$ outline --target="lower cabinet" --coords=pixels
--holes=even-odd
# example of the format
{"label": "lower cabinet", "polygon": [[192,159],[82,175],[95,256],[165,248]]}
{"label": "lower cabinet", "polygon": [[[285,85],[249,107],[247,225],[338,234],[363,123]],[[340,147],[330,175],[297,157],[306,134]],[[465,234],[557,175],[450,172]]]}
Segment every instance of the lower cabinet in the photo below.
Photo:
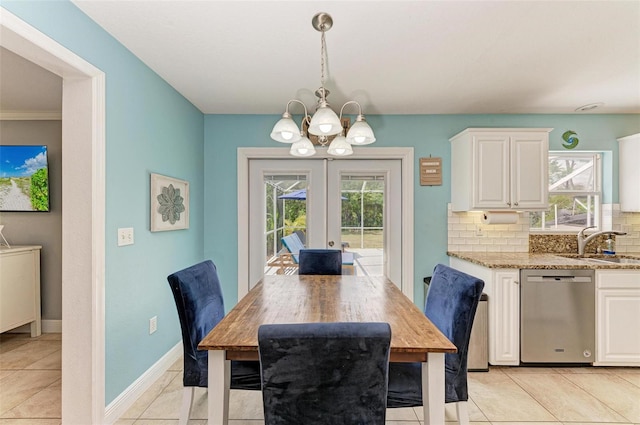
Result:
{"label": "lower cabinet", "polygon": [[519,365],[520,357],[520,292],[519,269],[491,269],[450,256],[450,265],[454,268],[482,279],[485,283],[484,292],[488,295],[489,323],[488,332],[489,360],[490,365]]}
{"label": "lower cabinet", "polygon": [[4,332],[29,323],[31,324],[31,336],[35,337],[41,335],[41,311],[40,288],[40,252],[41,246],[18,246],[16,247],[0,249],[0,332]]}
{"label": "lower cabinet", "polygon": [[596,270],[596,342],[597,348],[595,365],[602,366],[640,366],[640,270]]}

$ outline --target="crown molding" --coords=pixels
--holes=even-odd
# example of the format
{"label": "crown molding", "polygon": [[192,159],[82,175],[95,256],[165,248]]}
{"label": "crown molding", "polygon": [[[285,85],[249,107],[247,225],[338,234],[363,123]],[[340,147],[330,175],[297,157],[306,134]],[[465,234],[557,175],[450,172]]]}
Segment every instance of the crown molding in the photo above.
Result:
{"label": "crown molding", "polygon": [[28,120],[32,121],[37,120],[62,120],[62,112],[58,111],[0,111],[0,120]]}

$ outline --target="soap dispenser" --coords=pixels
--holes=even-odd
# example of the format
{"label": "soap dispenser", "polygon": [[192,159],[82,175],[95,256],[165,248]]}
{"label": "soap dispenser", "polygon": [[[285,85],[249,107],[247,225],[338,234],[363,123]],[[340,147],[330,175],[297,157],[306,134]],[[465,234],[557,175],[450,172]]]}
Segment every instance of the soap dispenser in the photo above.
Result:
{"label": "soap dispenser", "polygon": [[604,255],[615,255],[615,241],[612,237],[612,235],[608,235],[608,239],[606,239],[605,243],[605,247],[603,251]]}

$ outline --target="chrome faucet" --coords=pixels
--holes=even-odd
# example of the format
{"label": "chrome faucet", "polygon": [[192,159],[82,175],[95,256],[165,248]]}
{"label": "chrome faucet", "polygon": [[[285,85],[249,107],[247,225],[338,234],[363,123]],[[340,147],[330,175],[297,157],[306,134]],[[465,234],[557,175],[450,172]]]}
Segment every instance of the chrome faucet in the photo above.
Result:
{"label": "chrome faucet", "polygon": [[588,243],[593,239],[598,236],[604,234],[614,235],[618,235],[622,236],[627,234],[626,232],[610,231],[601,231],[595,232],[585,237],[584,232],[589,229],[597,227],[595,226],[591,226],[583,228],[579,231],[577,235],[578,249],[578,254],[583,257],[585,248]]}

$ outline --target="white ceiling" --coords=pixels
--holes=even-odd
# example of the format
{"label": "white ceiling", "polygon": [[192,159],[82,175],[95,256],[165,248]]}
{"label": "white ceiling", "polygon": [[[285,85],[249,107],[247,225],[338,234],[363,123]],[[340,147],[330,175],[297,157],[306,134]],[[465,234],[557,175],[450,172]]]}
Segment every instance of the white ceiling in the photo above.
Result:
{"label": "white ceiling", "polygon": [[281,114],[288,99],[299,98],[310,107],[315,103],[314,91],[320,86],[320,34],[311,27],[311,16],[320,11],[332,14],[335,25],[327,34],[330,101],[336,108],[349,99],[360,101],[366,114],[573,113],[577,107],[601,101],[604,105],[590,113],[640,113],[640,0],[613,1],[298,1],[72,0],[76,5],[206,114]]}

